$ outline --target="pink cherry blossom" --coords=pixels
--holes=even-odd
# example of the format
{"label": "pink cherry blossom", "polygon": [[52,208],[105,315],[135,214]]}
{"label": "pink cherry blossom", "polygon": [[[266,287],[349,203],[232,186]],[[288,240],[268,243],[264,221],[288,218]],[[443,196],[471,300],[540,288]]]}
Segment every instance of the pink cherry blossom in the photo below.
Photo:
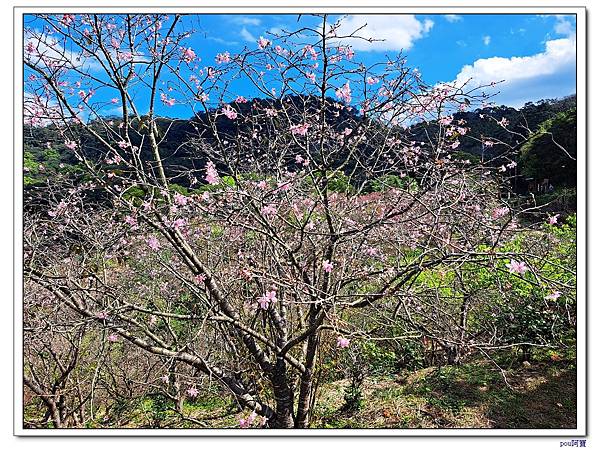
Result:
{"label": "pink cherry blossom", "polygon": [[169,376],[165,374],[166,375],[161,376],[160,379],[163,383],[168,383],[169,381]]}
{"label": "pink cherry blossom", "polygon": [[260,297],[257,300],[261,308],[266,310],[268,308],[269,304],[274,303],[277,301],[276,292],[275,290],[270,290],[272,291],[268,291]]}
{"label": "pink cherry blossom", "polygon": [[307,133],[310,126],[311,125],[307,123],[303,123],[305,124],[294,125],[290,127],[290,131],[295,135],[305,136]]}
{"label": "pink cherry blossom", "polygon": [[74,141],[68,140],[67,138],[64,143],[67,148],[71,150],[75,150],[78,148],[78,144]]}
{"label": "pink cherry blossom", "polygon": [[315,83],[316,81],[316,75],[314,73],[310,72],[306,72],[305,75],[312,83]]}
{"label": "pink cherry blossom", "polygon": [[345,348],[349,347],[350,341],[349,339],[341,336],[338,336],[337,339],[337,346],[340,348]]}
{"label": "pink cherry blossom", "polygon": [[258,415],[257,414],[255,411],[252,411],[249,416],[248,418],[248,422],[251,424],[252,424]]}
{"label": "pink cherry blossom", "polygon": [[226,106],[222,108],[221,112],[229,119],[231,120],[235,120],[238,116],[238,114],[230,105],[226,105]]}
{"label": "pink cherry blossom", "polygon": [[306,54],[310,54],[312,60],[317,60],[318,56],[316,51],[312,45],[305,45],[303,49],[303,56],[306,56]]}
{"label": "pink cherry blossom", "polygon": [[368,247],[365,252],[368,256],[372,257],[376,257],[380,255],[380,253],[378,249],[373,247]]}
{"label": "pink cherry blossom", "polygon": [[188,201],[187,197],[177,192],[174,196],[173,199],[176,205],[180,206],[184,206],[186,205]]}
{"label": "pink cherry blossom", "polygon": [[447,117],[442,117],[439,121],[440,124],[446,126],[450,125],[452,123],[453,119],[451,116],[445,116]]}
{"label": "pink cherry blossom", "polygon": [[231,60],[229,52],[224,52],[216,55],[215,60],[217,64],[227,63]]}
{"label": "pink cherry blossom", "polygon": [[75,15],[71,14],[64,14],[62,17],[62,19],[60,21],[61,24],[66,27],[72,24],[75,20]]}
{"label": "pink cherry blossom", "polygon": [[350,103],[352,99],[350,86],[348,80],[342,87],[336,90],[336,97],[341,100],[342,100],[347,103]]}
{"label": "pink cherry blossom", "polygon": [[103,320],[107,320],[109,318],[109,314],[105,311],[100,311],[102,312],[98,312],[96,315],[97,318]]}
{"label": "pink cherry blossom", "polygon": [[368,85],[373,85],[379,83],[379,79],[378,78],[369,76],[369,77],[366,78],[366,81]]}
{"label": "pink cherry blossom", "polygon": [[199,392],[199,390],[195,387],[191,387],[187,389],[186,392],[189,397],[194,398],[198,396]]}
{"label": "pink cherry blossom", "polygon": [[235,99],[235,103],[241,104],[249,102],[248,101],[245,97],[241,96],[239,96]]}
{"label": "pink cherry blossom", "polygon": [[171,222],[171,224],[172,228],[176,230],[180,230],[184,228],[186,226],[187,222],[188,221],[184,218],[178,218]]}
{"label": "pink cherry blossom", "polygon": [[125,222],[126,223],[132,227],[137,227],[137,220],[133,217],[129,215],[127,215],[124,220]]}
{"label": "pink cherry blossom", "polygon": [[510,263],[507,263],[506,266],[508,268],[510,273],[514,273],[522,275],[523,274],[529,270],[527,267],[525,262],[518,262],[514,260],[511,260]]}
{"label": "pink cherry blossom", "polygon": [[276,110],[272,108],[266,108],[265,111],[266,116],[269,117],[274,117],[278,114]]}
{"label": "pink cherry blossom", "polygon": [[117,98],[112,98],[111,101],[112,104],[117,104],[119,101],[119,99]]}
{"label": "pink cherry blossom", "polygon": [[273,218],[277,213],[277,207],[273,204],[269,204],[261,208],[261,214],[267,218]]}
{"label": "pink cherry blossom", "polygon": [[67,210],[68,206],[68,204],[63,200],[61,200],[55,209],[48,211],[48,215],[51,217],[56,217],[63,213],[63,212]]}
{"label": "pink cherry blossom", "polygon": [[206,276],[203,274],[199,274],[194,277],[194,279],[195,283],[200,284],[204,283],[206,279]]}
{"label": "pink cherry blossom", "polygon": [[147,243],[150,248],[155,251],[159,250],[160,248],[160,243],[156,237],[154,236],[152,236],[147,239]]}
{"label": "pink cherry blossom", "polygon": [[498,207],[493,210],[491,215],[494,220],[496,220],[504,216],[509,213],[510,209],[507,207]]}
{"label": "pink cherry blossom", "polygon": [[259,49],[263,49],[267,47],[271,42],[267,39],[262,36],[261,35],[257,42]]}
{"label": "pink cherry blossom", "polygon": [[544,299],[549,300],[555,301],[560,297],[562,293],[559,291],[553,291],[552,293],[544,297]]}
{"label": "pink cherry blossom", "polygon": [[164,105],[169,106],[169,107],[174,106],[175,103],[175,99],[173,98],[169,99],[167,95],[163,93],[161,93],[160,96],[161,100]]}
{"label": "pink cherry blossom", "polygon": [[322,264],[323,270],[327,273],[331,273],[333,269],[334,265],[328,260],[324,260]]}
{"label": "pink cherry blossom", "polygon": [[550,225],[554,225],[557,224],[560,214],[556,214],[556,215],[551,216],[548,218],[548,222]]}
{"label": "pink cherry blossom", "polygon": [[208,161],[205,168],[206,174],[205,179],[210,185],[214,185],[219,184],[220,180],[218,173],[214,164],[212,161]]}
{"label": "pink cherry blossom", "polygon": [[196,55],[194,51],[190,48],[188,47],[187,49],[183,49],[182,52],[182,58],[186,63],[190,63],[194,61],[196,59]]}
{"label": "pink cherry blossom", "polygon": [[119,342],[118,341],[118,335],[114,333],[112,333],[108,335],[107,340],[111,343]]}
{"label": "pink cherry blossom", "polygon": [[120,61],[131,61],[133,58],[133,54],[130,52],[118,52],[117,55],[117,59]]}
{"label": "pink cherry blossom", "polygon": [[244,279],[249,280],[250,280],[253,278],[253,274],[252,273],[249,269],[245,268],[244,268],[240,270],[240,273]]}
{"label": "pink cherry blossom", "polygon": [[277,183],[277,187],[276,192],[282,192],[289,191],[292,187],[292,183],[288,181],[281,181]]}

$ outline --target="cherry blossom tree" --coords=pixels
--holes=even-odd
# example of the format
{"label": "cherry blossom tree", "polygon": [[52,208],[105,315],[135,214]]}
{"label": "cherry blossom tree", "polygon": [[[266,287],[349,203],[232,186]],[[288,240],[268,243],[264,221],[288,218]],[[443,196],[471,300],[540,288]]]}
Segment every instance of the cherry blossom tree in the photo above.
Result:
{"label": "cherry blossom tree", "polygon": [[[53,127],[60,139],[49,144],[63,147],[83,171],[81,178],[49,180],[38,210],[26,213],[25,290],[40,290],[79,322],[76,337],[88,329],[103,330],[103,346],[126,344],[157,360],[145,383],[159,385],[174,402],[196,397],[203,382],[220,383],[246,412],[240,416],[240,427],[307,428],[316,397],[315,374],[323,352],[344,352],[363,339],[432,339],[444,347],[452,364],[468,353],[524,343],[504,340],[494,331],[495,319],[475,323],[468,318],[494,307],[482,293],[505,291],[515,282],[572,298],[571,269],[552,263],[565,275],[557,279],[544,271],[550,243],[540,252],[527,243],[511,245],[524,229],[518,209],[499,194],[508,181],[502,172],[515,158],[511,146],[475,135],[451,114],[489,102],[484,86],[445,84],[427,86],[418,72],[408,68],[403,54],[366,67],[351,49],[359,34],[340,35],[328,16],[311,17],[313,25],[264,37],[237,55],[225,51],[211,56],[189,46],[185,15],[39,15],[25,34],[25,122],[34,128]],[[163,116],[171,108],[186,108],[194,131],[174,151],[162,145],[177,124]],[[496,157],[475,163],[457,154],[461,141],[469,139],[500,149]],[[254,87],[254,100],[236,91],[240,79]]]}

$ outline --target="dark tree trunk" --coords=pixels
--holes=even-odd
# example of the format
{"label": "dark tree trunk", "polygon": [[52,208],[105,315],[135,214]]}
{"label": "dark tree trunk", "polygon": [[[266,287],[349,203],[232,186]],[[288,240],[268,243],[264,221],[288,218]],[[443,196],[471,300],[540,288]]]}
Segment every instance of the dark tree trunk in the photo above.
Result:
{"label": "dark tree trunk", "polygon": [[276,403],[275,416],[269,422],[270,428],[294,428],[293,407],[293,394],[290,388],[287,378],[287,370],[285,361],[282,357],[278,357],[272,372],[272,384]]}

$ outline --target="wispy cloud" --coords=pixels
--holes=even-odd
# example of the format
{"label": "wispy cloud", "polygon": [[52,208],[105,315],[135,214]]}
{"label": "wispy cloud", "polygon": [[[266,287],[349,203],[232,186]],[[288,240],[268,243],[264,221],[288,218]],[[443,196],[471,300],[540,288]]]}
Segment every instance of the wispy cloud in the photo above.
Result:
{"label": "wispy cloud", "polygon": [[256,42],[257,40],[257,38],[252,35],[247,29],[246,27],[243,27],[241,31],[240,30],[240,35],[244,41],[249,42]]}
{"label": "wispy cloud", "polygon": [[486,46],[488,46],[490,44],[491,40],[491,36],[487,35],[486,35],[482,37],[483,44]]}
{"label": "wispy cloud", "polygon": [[463,20],[462,16],[454,14],[448,14],[444,15],[445,20],[451,23],[455,23]]}
{"label": "wispy cloud", "polygon": [[[351,38],[345,38],[343,43],[351,45],[357,50],[368,51],[397,51],[410,49],[416,40],[424,38],[434,25],[434,21],[427,19],[421,21],[413,15],[353,15],[342,18],[336,33],[341,36],[347,36],[353,33],[363,39]],[[365,39],[375,39],[372,43]]]}
{"label": "wispy cloud", "polygon": [[37,50],[33,56],[26,51],[25,56],[26,60],[32,61],[36,61],[41,57],[58,65],[63,65],[67,67],[83,70],[98,70],[101,66],[97,59],[91,56],[85,57],[80,54],[64,48],[58,40],[48,35],[37,30],[25,30],[24,35],[24,44],[26,48],[30,44]]}
{"label": "wispy cloud", "polygon": [[241,16],[237,16],[233,15],[235,16],[229,16],[228,20],[232,23],[239,25],[248,26],[260,26],[262,23],[261,19],[255,17]]}
{"label": "wispy cloud", "polygon": [[206,39],[225,45],[230,46],[234,46],[239,44],[239,42],[235,41],[231,41],[227,40],[217,37],[210,36],[206,36]]}

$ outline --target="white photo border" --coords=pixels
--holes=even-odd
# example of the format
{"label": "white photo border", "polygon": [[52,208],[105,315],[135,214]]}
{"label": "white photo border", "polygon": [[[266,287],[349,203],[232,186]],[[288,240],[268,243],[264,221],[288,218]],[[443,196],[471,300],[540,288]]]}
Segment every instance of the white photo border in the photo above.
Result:
{"label": "white photo border", "polygon": [[[392,436],[463,437],[467,436],[492,437],[582,437],[588,435],[588,391],[587,364],[588,313],[587,265],[588,261],[587,204],[588,161],[587,148],[587,45],[586,8],[566,6],[541,7],[529,6],[369,6],[216,6],[180,7],[175,5],[146,7],[132,6],[98,6],[57,7],[15,6],[13,10],[14,61],[13,170],[14,189],[13,256],[13,370],[13,433],[17,436],[261,436]],[[298,14],[313,13],[346,14],[570,14],[576,15],[576,48],[577,142],[577,222],[577,293],[584,301],[577,301],[577,428],[573,429],[326,429],[287,430],[269,429],[27,429],[23,427],[23,385],[22,381],[23,361],[22,337],[23,297],[22,213],[23,209],[23,122],[23,68],[22,64],[23,46],[23,15],[38,13],[73,13],[96,12],[109,14],[124,13],[173,12],[204,14]]]}

